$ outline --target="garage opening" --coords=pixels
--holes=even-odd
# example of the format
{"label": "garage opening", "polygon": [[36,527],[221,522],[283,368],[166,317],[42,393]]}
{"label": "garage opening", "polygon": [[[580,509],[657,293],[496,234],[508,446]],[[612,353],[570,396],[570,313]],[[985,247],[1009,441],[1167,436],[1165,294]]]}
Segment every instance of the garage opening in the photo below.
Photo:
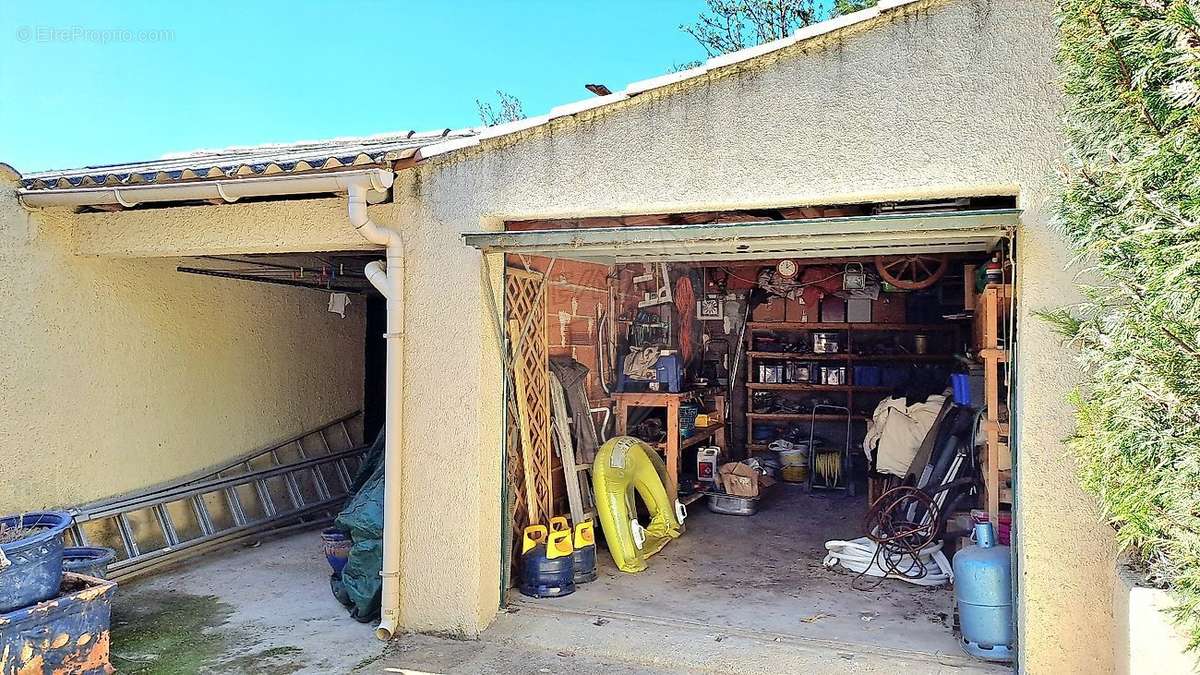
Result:
{"label": "garage opening", "polygon": [[[1019,213],[1011,196],[923,202],[513,222],[503,232],[467,235],[467,243],[504,255],[505,293],[495,307],[506,335],[507,391],[505,576],[508,601],[598,613],[620,613],[710,626],[714,629],[954,657],[959,651],[950,559],[969,542],[975,522],[992,522],[1002,544],[1009,544],[1012,502],[1011,381],[1015,338],[1012,252]],[[519,591],[539,524],[554,530],[556,518],[599,527],[596,579],[558,597],[533,598]],[[665,517],[649,492],[620,484],[613,493],[613,453],[639,452],[644,449],[681,524],[656,542],[653,531]],[[619,540],[630,533],[638,550],[623,548]],[[635,438],[613,452],[612,438]]]}

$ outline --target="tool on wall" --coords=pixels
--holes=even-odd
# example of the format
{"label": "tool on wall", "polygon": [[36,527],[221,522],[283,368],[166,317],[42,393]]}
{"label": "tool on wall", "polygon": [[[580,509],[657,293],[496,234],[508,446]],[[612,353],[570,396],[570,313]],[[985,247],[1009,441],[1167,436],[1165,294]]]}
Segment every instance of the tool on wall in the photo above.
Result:
{"label": "tool on wall", "polygon": [[628,338],[630,349],[653,346],[664,346],[670,344],[670,324],[651,312],[639,310],[630,324]]}
{"label": "tool on wall", "polygon": [[862,263],[852,262],[845,265],[843,274],[842,285],[842,290],[862,290],[866,289],[867,283],[867,278]]}
{"label": "tool on wall", "polygon": [[944,275],[948,267],[949,257],[944,254],[918,254],[905,256],[877,256],[874,261],[877,270],[884,281],[899,289],[906,290],[919,290],[931,287]]}
{"label": "tool on wall", "polygon": [[653,289],[644,291],[642,300],[638,302],[638,307],[643,308],[673,303],[673,298],[668,269],[666,263],[644,263],[645,274],[634,277],[633,281],[635,285],[650,284],[654,285]]}
{"label": "tool on wall", "polygon": [[731,405],[734,398],[741,361],[746,348],[745,339],[749,319],[755,308],[767,301],[769,297],[768,292],[759,286],[755,286],[747,294],[746,307],[740,323],[739,333],[732,361],[728,371],[728,389],[724,414],[727,420],[731,414]]}

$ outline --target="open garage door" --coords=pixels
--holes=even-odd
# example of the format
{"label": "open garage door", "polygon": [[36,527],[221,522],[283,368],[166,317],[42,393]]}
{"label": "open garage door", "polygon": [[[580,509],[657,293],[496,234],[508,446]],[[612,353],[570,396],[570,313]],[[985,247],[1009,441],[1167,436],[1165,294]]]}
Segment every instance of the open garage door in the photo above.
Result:
{"label": "open garage door", "polygon": [[891,214],[762,222],[710,223],[656,226],[610,227],[467,233],[464,242],[485,251],[549,256],[610,265],[645,261],[700,260],[743,260],[787,258],[819,258],[952,253],[990,251],[1019,224],[1019,208],[951,212]]}

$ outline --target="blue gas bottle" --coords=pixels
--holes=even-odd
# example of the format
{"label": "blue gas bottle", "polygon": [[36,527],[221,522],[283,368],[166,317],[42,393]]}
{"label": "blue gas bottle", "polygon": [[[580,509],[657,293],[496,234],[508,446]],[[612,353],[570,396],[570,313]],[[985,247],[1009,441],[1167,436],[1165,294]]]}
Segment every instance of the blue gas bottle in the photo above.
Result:
{"label": "blue gas bottle", "polygon": [[[525,595],[537,598],[559,597],[571,594],[576,590],[573,551],[570,528],[562,529],[555,522],[553,531],[542,525],[531,525],[525,529],[523,539],[519,591]],[[565,526],[565,519],[556,518],[551,521],[561,520]]]}
{"label": "blue gas bottle", "polygon": [[1006,663],[1012,661],[1014,631],[1010,548],[1006,546],[997,545],[992,523],[975,524],[976,545],[964,548],[955,555],[953,561],[955,591],[961,628],[961,646],[968,654],[985,660]]}

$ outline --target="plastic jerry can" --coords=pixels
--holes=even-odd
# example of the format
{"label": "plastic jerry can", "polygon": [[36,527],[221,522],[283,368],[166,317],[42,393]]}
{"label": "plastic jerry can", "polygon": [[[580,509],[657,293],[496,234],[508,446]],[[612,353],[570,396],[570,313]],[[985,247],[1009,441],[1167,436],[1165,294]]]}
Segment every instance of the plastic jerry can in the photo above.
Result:
{"label": "plastic jerry can", "polygon": [[968,654],[988,661],[1011,662],[1014,633],[1010,548],[997,544],[992,523],[977,523],[974,529],[976,544],[960,550],[953,558],[954,583],[961,627],[961,646]]}
{"label": "plastic jerry can", "polygon": [[537,598],[566,596],[575,591],[574,572],[570,530],[549,532],[544,525],[532,525],[524,529],[521,564],[521,579],[519,589],[522,594]]}
{"label": "plastic jerry can", "polygon": [[710,484],[715,483],[719,458],[721,450],[719,447],[712,446],[698,447],[697,454],[697,477],[699,481]]}

